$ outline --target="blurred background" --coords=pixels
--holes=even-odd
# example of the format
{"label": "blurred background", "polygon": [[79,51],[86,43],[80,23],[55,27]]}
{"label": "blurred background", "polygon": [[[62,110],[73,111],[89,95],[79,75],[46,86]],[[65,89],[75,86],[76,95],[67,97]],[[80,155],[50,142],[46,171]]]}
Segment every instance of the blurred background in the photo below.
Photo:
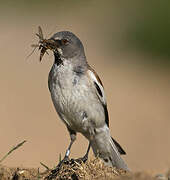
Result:
{"label": "blurred background", "polygon": [[[54,59],[52,54],[44,56],[42,63],[38,62],[40,53],[37,49],[28,59],[26,57],[32,52],[31,44],[35,44],[39,41],[35,34],[39,25],[42,27],[45,37],[47,38],[57,31],[68,30],[76,34],[82,41],[84,45],[88,61],[97,71],[104,84],[108,103],[108,108],[110,116],[110,126],[112,135],[123,147],[128,154],[124,158],[132,170],[167,170],[170,164],[170,88],[170,1],[131,1],[124,1],[110,0],[106,1],[98,0],[61,0],[52,0],[48,1],[42,0],[19,0],[1,1],[0,10],[0,92],[0,114],[1,118],[0,123],[0,157],[2,157],[10,148],[23,140],[28,140],[25,145],[11,154],[2,164],[10,166],[40,167],[40,161],[52,167],[58,162],[60,152],[63,158],[66,149],[70,140],[68,133],[64,125],[59,119],[54,109],[50,96],[47,83],[48,75]],[[86,139],[79,134],[77,140],[72,149],[71,153],[71,157],[80,157],[85,153],[88,143]]]}

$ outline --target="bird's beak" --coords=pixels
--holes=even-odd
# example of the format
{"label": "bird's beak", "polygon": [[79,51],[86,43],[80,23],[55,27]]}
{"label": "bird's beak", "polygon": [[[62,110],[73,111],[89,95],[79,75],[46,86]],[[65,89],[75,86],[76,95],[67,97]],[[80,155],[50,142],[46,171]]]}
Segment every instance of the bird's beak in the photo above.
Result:
{"label": "bird's beak", "polygon": [[45,52],[46,54],[48,49],[49,49],[53,51],[53,52],[57,52],[57,50],[61,45],[61,41],[59,40],[55,40],[51,38],[49,39],[43,39],[43,40],[38,43],[40,43],[39,48],[40,50],[41,48],[40,55],[40,60],[41,62],[43,55],[44,57]]}

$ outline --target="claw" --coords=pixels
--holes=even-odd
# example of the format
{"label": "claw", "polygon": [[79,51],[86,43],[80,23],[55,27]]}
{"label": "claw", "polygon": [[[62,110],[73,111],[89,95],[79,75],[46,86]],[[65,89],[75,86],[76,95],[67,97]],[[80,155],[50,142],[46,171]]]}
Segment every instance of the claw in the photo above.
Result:
{"label": "claw", "polygon": [[85,163],[88,159],[88,157],[86,156],[76,159],[73,160],[79,163],[83,163],[81,162]]}

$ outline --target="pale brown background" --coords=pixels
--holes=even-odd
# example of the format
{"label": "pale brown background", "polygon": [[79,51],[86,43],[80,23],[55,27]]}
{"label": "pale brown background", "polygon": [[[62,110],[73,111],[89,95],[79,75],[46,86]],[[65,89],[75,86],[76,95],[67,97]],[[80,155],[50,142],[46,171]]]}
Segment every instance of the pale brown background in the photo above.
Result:
{"label": "pale brown background", "polygon": [[[170,168],[170,118],[170,88],[169,57],[161,55],[153,55],[150,51],[146,52],[135,48],[129,48],[131,45],[128,40],[128,28],[141,23],[138,18],[138,11],[142,12],[140,3],[128,3],[116,1],[99,1],[94,1],[49,1],[8,1],[5,3],[1,2],[0,15],[0,109],[0,157],[2,157],[10,148],[23,140],[28,140],[26,144],[11,155],[3,162],[4,165],[13,166],[40,167],[39,161],[42,161],[50,167],[53,167],[58,161],[60,152],[64,156],[65,150],[69,142],[69,135],[64,125],[59,119],[53,107],[47,85],[48,73],[53,62],[53,54],[45,55],[42,63],[39,63],[39,52],[37,51],[28,59],[25,58],[32,50],[30,46],[33,43],[37,43],[38,39],[35,35],[38,25],[42,27],[45,35],[48,37],[54,33],[61,30],[68,30],[74,32],[82,41],[84,45],[88,61],[96,70],[101,78],[105,87],[110,117],[110,127],[112,135],[117,139],[127,152],[125,159],[132,170],[162,170]],[[79,157],[83,155],[87,147],[87,140],[83,137],[79,135],[77,141],[72,148],[71,157]]]}

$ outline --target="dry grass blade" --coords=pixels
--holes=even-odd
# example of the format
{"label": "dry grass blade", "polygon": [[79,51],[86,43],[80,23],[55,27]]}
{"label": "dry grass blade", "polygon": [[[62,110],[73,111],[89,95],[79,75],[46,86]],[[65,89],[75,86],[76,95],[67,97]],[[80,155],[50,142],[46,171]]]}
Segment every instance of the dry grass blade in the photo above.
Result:
{"label": "dry grass blade", "polygon": [[50,169],[48,166],[41,162],[39,163],[49,171]]}
{"label": "dry grass blade", "polygon": [[40,178],[40,172],[38,167],[37,178],[37,180],[40,180],[41,176]]}
{"label": "dry grass blade", "polygon": [[9,155],[15,150],[22,146],[26,141],[25,139],[24,141],[23,141],[17,145],[15,146],[6,154],[5,155],[1,160],[0,158],[0,163],[5,159],[7,159],[5,158]]}
{"label": "dry grass blade", "polygon": [[61,154],[60,152],[59,157],[59,161],[60,163],[62,159]]}

